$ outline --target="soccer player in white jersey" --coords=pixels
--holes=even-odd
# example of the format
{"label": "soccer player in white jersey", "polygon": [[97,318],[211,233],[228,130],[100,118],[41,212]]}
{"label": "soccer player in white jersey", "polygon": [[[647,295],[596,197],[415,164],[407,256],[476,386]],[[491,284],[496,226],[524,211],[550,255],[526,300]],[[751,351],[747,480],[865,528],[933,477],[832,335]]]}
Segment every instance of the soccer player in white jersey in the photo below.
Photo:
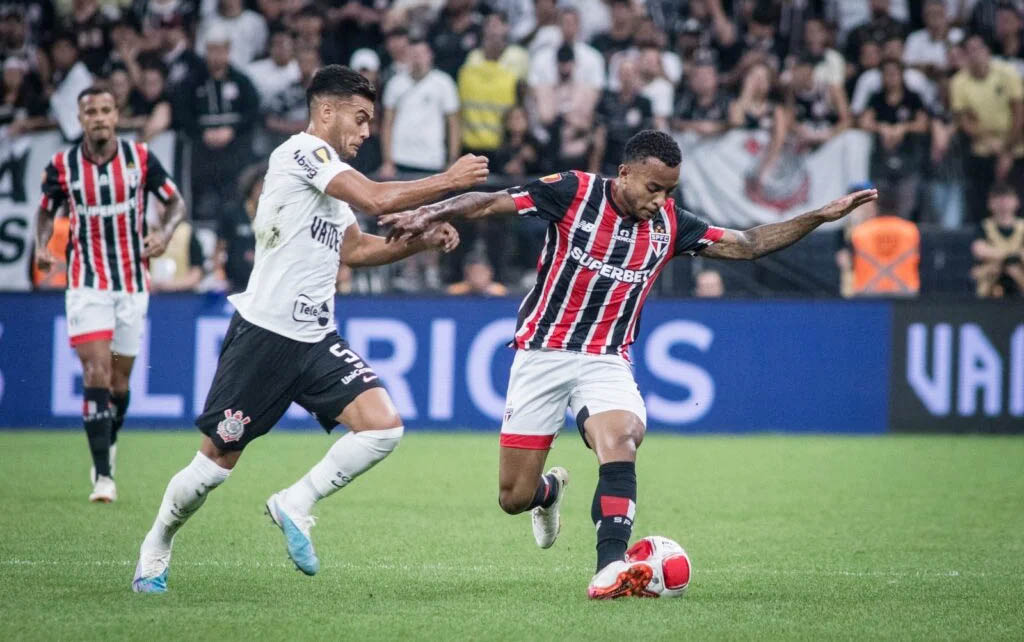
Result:
{"label": "soccer player in white jersey", "polygon": [[599,459],[599,478],[591,509],[597,533],[597,571],[587,589],[592,600],[646,595],[653,571],[645,562],[627,563],[625,557],[636,511],[636,453],[646,430],[646,410],[633,377],[628,350],[635,338],[642,307],[659,273],[674,256],[699,253],[710,258],[755,259],[794,243],[820,225],[837,219],[878,196],[874,189],[856,192],[794,219],[741,231],[712,227],[675,205],[671,196],[679,181],[681,150],[669,135],[646,129],[629,140],[615,179],[576,171],[548,176],[505,192],[464,194],[411,212],[383,216],[382,222],[395,226],[388,237],[407,241],[447,220],[505,214],[538,217],[550,223],[535,285],[522,303],[513,345],[517,351],[511,371],[500,441],[499,504],[510,515],[532,510],[534,536],[541,549],[551,547],[560,530],[559,505],[569,474],[559,466],[541,475],[550,446],[563,424],[567,407],[572,409],[581,435]]}
{"label": "soccer player in white jersey", "polygon": [[374,183],[343,161],[353,158],[368,135],[376,96],[374,86],[353,70],[332,64],[317,71],[306,93],[311,117],[308,129],[292,137],[272,152],[255,219],[256,255],[247,290],[228,298],[237,309],[222,344],[217,370],[202,414],[195,421],[204,436],[194,460],[169,481],[155,521],[142,544],[133,583],[135,592],[165,593],[173,537],[185,521],[203,504],[209,492],[226,480],[246,444],[269,431],[294,400],[314,414],[326,431],[342,423],[350,429],[303,478],[267,499],[266,511],[283,533],[289,556],[300,571],[313,576],[321,566],[310,539],[313,504],[343,487],[388,455],[397,445],[403,433],[403,422],[373,369],[336,333],[334,314],[335,281],[341,263],[355,267],[390,263],[426,249],[452,250],[459,238],[448,224],[435,225],[419,239],[397,245],[360,231],[349,204],[374,215],[422,204],[449,191],[467,188],[487,179],[485,158],[465,155],[445,173],[410,182]]}

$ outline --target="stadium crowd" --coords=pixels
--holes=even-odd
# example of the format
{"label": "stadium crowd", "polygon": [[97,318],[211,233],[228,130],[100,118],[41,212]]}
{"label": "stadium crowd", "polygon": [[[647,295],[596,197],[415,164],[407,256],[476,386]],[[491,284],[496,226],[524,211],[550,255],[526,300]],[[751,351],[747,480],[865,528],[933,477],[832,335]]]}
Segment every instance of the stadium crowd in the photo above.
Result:
{"label": "stadium crowd", "polygon": [[[102,4],[97,0],[0,0],[0,138],[58,126],[70,141],[80,134],[74,121],[76,93],[99,79],[108,83],[120,108],[121,127],[146,141],[172,129],[180,141],[177,172],[193,177],[186,193],[192,220],[153,268],[156,289],[244,288],[254,251],[250,226],[262,180],[261,162],[278,143],[306,127],[305,86],[321,64],[344,63],[371,79],[380,89],[373,135],[363,146],[353,166],[382,179],[440,171],[466,151],[489,157],[495,188],[570,168],[613,174],[626,140],[639,130],[652,127],[687,136],[714,137],[732,129],[765,130],[771,137],[756,181],[786,149],[813,150],[851,127],[873,135],[869,177],[883,195],[878,214],[950,230],[979,230],[964,252],[973,255],[978,295],[995,296],[1024,291],[1024,222],[1018,212],[1024,189],[1024,0],[426,0],[141,0]],[[532,278],[530,266],[543,240],[543,226],[494,224],[464,227],[462,248],[451,257],[419,256],[391,272],[375,270],[339,274],[339,291],[448,290],[454,294],[501,294]],[[722,277],[698,262],[694,267],[696,295],[721,296]],[[855,271],[849,250],[842,248],[835,259],[844,275]],[[856,252],[857,233],[851,227],[844,242]]]}

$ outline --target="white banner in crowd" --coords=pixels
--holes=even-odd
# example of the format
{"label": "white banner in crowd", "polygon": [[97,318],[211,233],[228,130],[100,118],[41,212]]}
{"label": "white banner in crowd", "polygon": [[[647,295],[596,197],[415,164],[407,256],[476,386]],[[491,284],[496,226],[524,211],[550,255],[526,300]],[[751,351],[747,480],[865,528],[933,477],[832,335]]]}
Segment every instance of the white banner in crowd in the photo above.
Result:
{"label": "white banner in crowd", "polygon": [[868,180],[871,137],[862,131],[848,130],[812,152],[803,154],[784,152],[761,183],[752,179],[770,143],[768,132],[735,130],[718,137],[701,139],[687,135],[677,139],[683,150],[682,189],[687,208],[719,225],[742,228],[778,221],[811,209],[817,208],[846,193],[851,185]]}
{"label": "white banner in crowd", "polygon": [[[42,176],[47,163],[56,152],[69,147],[57,130],[14,137],[7,136],[4,130],[0,128],[0,290],[27,290],[31,288],[30,266],[34,245],[35,216],[40,197]],[[150,148],[169,173],[174,171],[175,138],[173,133],[166,132],[149,142]],[[149,214],[153,215],[152,199]]]}

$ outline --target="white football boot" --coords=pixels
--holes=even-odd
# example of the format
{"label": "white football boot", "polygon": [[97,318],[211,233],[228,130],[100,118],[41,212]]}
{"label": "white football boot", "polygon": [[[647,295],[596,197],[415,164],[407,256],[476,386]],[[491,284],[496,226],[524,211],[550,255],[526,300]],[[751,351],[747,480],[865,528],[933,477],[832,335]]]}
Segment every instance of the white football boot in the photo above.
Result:
{"label": "white football boot", "polygon": [[553,545],[560,531],[560,522],[559,507],[569,480],[569,475],[566,469],[559,467],[553,467],[544,476],[553,475],[557,486],[553,491],[557,493],[555,501],[549,508],[537,507],[532,510],[532,528],[538,546],[543,549],[547,549]]}
{"label": "white football boot", "polygon": [[165,593],[167,589],[167,582],[171,553],[171,549],[160,550],[155,547],[147,548],[145,540],[141,548],[132,584],[132,591],[138,593]]}
{"label": "white football boot", "polygon": [[636,562],[616,561],[606,566],[593,577],[588,588],[588,598],[593,599],[613,599],[630,596],[644,597],[655,595],[646,590],[654,575],[654,569],[646,562]]}
{"label": "white football boot", "polygon": [[[111,477],[114,477],[116,472],[116,460],[117,446],[115,442],[109,449],[109,457]],[[90,483],[95,484],[97,480],[95,466],[90,466]]]}
{"label": "white football boot", "polygon": [[92,492],[89,496],[89,501],[96,503],[111,503],[117,500],[117,492],[115,483],[111,477],[103,476],[99,476],[96,480]]}

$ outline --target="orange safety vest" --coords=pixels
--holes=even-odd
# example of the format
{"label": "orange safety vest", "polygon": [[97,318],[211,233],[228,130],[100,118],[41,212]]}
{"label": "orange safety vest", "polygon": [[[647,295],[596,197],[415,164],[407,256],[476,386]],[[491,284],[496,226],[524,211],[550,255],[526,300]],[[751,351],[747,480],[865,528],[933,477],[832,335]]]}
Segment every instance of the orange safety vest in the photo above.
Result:
{"label": "orange safety vest", "polygon": [[70,231],[70,219],[65,216],[59,216],[54,219],[53,226],[53,233],[47,247],[56,258],[56,260],[48,271],[40,271],[33,261],[32,272],[33,285],[38,289],[65,289],[68,283],[66,257]]}
{"label": "orange safety vest", "polygon": [[920,287],[919,269],[920,253],[920,232],[915,224],[899,217],[883,216],[873,218],[853,228],[850,239],[853,250],[853,295],[912,296],[918,294]]}

